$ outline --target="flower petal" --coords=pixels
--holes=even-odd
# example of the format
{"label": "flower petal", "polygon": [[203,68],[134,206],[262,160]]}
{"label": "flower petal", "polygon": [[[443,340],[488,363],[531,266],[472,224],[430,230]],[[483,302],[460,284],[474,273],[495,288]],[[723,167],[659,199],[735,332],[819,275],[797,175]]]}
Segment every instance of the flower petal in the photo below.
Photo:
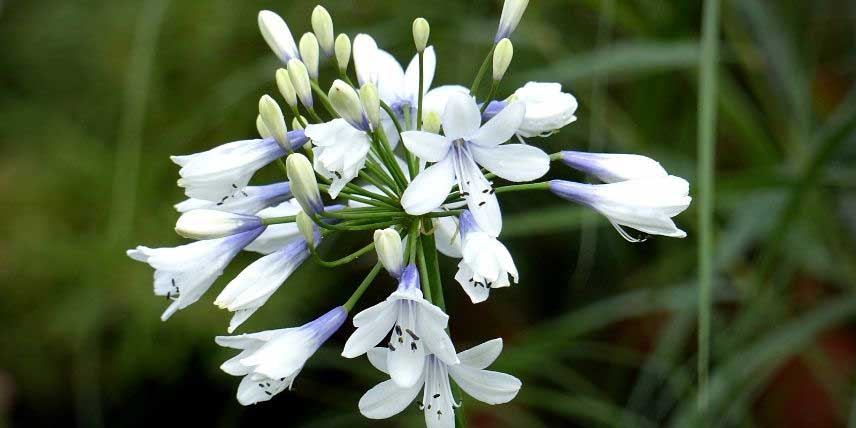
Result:
{"label": "flower petal", "polygon": [[392,55],[381,49],[378,48],[375,61],[372,65],[377,74],[377,82],[378,92],[381,99],[389,103],[393,103],[397,100],[402,99],[405,95],[404,91],[405,81],[405,75],[401,65]]}
{"label": "flower petal", "polygon": [[389,349],[385,347],[375,347],[371,349],[366,353],[369,360],[373,367],[386,374],[388,374],[387,360],[387,356]]}
{"label": "flower petal", "polygon": [[455,176],[451,157],[448,157],[422,171],[409,185],[402,196],[401,203],[407,213],[413,215],[421,215],[429,212],[441,205],[449,194],[454,184]]}
{"label": "flower petal", "polygon": [[484,369],[491,365],[499,356],[503,347],[503,341],[500,337],[486,342],[469,349],[458,354],[461,364],[480,369]]}
{"label": "flower petal", "polygon": [[485,124],[474,134],[469,136],[468,140],[477,145],[488,147],[496,146],[507,141],[515,134],[523,120],[526,110],[525,104],[515,102],[506,107],[494,117]]}
{"label": "flower petal", "polygon": [[451,142],[446,137],[432,133],[420,131],[406,131],[401,134],[405,147],[414,154],[421,159],[428,162],[437,162],[446,157],[451,146]]}
{"label": "flower petal", "polygon": [[377,71],[374,66],[377,56],[378,47],[374,39],[370,36],[366,34],[359,34],[354,38],[352,51],[354,66],[357,76],[359,85],[361,86],[369,82],[376,83],[378,78]]}
{"label": "flower petal", "polygon": [[392,328],[396,320],[396,305],[389,302],[383,302],[360,313],[362,314],[374,308],[381,308],[370,313],[375,317],[370,320],[361,320],[360,325],[348,339],[343,349],[342,356],[349,358],[355,358],[365,353],[374,347],[383,340]]}
{"label": "flower petal", "polygon": [[[419,72],[418,59],[418,54],[413,57],[406,70],[404,80],[404,95],[411,103],[411,105],[418,105]],[[430,88],[434,77],[436,65],[436,55],[433,46],[428,46],[423,53],[423,94]]]}
{"label": "flower petal", "polygon": [[436,306],[426,301],[422,301],[417,312],[417,323],[422,341],[435,356],[447,364],[458,364],[458,359],[454,346],[445,329],[448,323],[448,315],[446,314]]}
{"label": "flower petal", "polygon": [[425,351],[424,346],[418,346],[410,347],[397,342],[391,342],[393,347],[387,355],[387,365],[391,379],[398,385],[404,387],[409,387],[418,381],[424,370],[425,362]]}
{"label": "flower petal", "polygon": [[366,417],[372,419],[381,419],[388,418],[397,414],[404,410],[416,397],[422,386],[422,382],[416,382],[413,386],[406,388],[399,387],[391,380],[387,380],[377,385],[365,393],[360,400],[358,405],[361,413]]}
{"label": "flower petal", "polygon": [[462,258],[461,249],[461,235],[457,220],[452,217],[441,217],[433,219],[437,249],[443,254],[449,257]]}
{"label": "flower petal", "polygon": [[455,276],[456,279],[474,304],[486,301],[489,296],[490,288],[485,286],[482,284],[476,284],[473,280],[473,272],[463,259],[458,266],[459,268]]}
{"label": "flower petal", "polygon": [[481,115],[474,98],[467,94],[463,94],[452,92],[448,98],[442,120],[444,132],[448,139],[453,140],[461,138],[467,138],[475,134],[478,130],[481,123]]}
{"label": "flower petal", "polygon": [[470,144],[470,149],[475,161],[479,164],[503,179],[516,182],[522,182],[535,180],[543,176],[549,171],[550,163],[549,155],[537,147],[521,144],[509,144],[488,148]]}
{"label": "flower petal", "polygon": [[442,117],[444,113],[450,95],[455,93],[463,95],[469,94],[469,89],[459,85],[445,85],[429,90],[423,99],[423,117],[427,117],[428,113],[432,112]]}
{"label": "flower petal", "polygon": [[515,377],[507,374],[493,371],[483,370],[461,364],[449,367],[449,372],[451,376],[461,388],[471,396],[487,404],[497,404],[506,403],[512,400],[517,394],[523,383]]}

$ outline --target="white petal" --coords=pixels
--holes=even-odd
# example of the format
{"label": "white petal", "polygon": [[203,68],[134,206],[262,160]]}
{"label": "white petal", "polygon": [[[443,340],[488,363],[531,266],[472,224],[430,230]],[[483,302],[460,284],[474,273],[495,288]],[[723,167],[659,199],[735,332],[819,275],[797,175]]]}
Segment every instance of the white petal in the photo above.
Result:
{"label": "white petal", "polygon": [[349,338],[346,343],[343,350],[342,355],[347,358],[355,358],[365,353],[374,347],[385,338],[392,328],[396,320],[396,305],[383,302],[374,307],[382,307],[381,311],[372,311],[375,319],[367,320],[361,320],[360,325]]}
{"label": "white petal", "polygon": [[515,102],[507,106],[494,117],[485,124],[473,135],[469,136],[468,140],[480,146],[491,147],[501,144],[507,141],[515,134],[523,120],[525,114],[526,108],[525,104]]}
{"label": "white petal", "polygon": [[522,182],[535,180],[543,176],[550,170],[550,157],[540,149],[531,145],[515,144],[509,144],[488,148],[472,145],[470,149],[476,162],[503,179],[516,182]]}
{"label": "white petal", "polygon": [[451,146],[451,142],[446,137],[436,134],[420,131],[406,131],[401,134],[405,146],[408,150],[421,159],[428,162],[437,162],[446,157]]}
{"label": "white petal", "polygon": [[[414,106],[418,105],[419,72],[418,59],[418,54],[413,57],[409,64],[405,73],[404,82],[404,96]],[[423,94],[427,92],[433,81],[436,65],[436,56],[433,46],[428,46],[423,53],[423,60],[424,64],[423,71]]]}
{"label": "white petal", "polygon": [[387,354],[387,365],[391,379],[398,385],[404,387],[411,386],[419,380],[424,370],[425,362],[425,351],[424,346],[417,346],[412,348],[405,343],[403,344],[393,341],[392,345],[396,348]]}
{"label": "white petal", "polygon": [[512,400],[517,394],[522,385],[521,381],[513,376],[503,373],[478,369],[461,364],[456,366],[449,366],[449,372],[452,377],[465,392],[474,398],[488,404],[497,404],[506,403]]}
{"label": "white petal", "polygon": [[[269,394],[265,393],[265,390],[259,387],[258,381],[254,380],[249,376],[244,376],[238,387],[237,398],[239,403],[246,406],[270,400],[273,396],[273,393]],[[278,393],[283,389],[279,389]]]}
{"label": "white petal", "polygon": [[389,349],[385,347],[376,347],[369,350],[366,354],[369,360],[373,367],[386,374],[388,374],[388,369],[387,365],[388,355]]}
{"label": "white petal", "polygon": [[359,84],[361,86],[369,82],[377,84],[377,72],[374,66],[377,56],[378,47],[375,41],[371,36],[364,34],[359,34],[354,38],[353,45],[353,60]]}
{"label": "white petal", "polygon": [[484,369],[491,365],[499,356],[503,347],[503,341],[500,337],[486,342],[469,349],[458,354],[461,364],[480,369]]}
{"label": "white petal", "polygon": [[448,315],[444,313],[436,306],[426,301],[422,301],[417,315],[417,324],[420,337],[424,344],[438,358],[447,364],[458,364],[458,359],[452,342],[445,330],[448,323]]}
{"label": "white petal", "polygon": [[402,197],[401,203],[407,213],[413,215],[421,215],[429,212],[440,206],[448,196],[455,181],[452,160],[450,156],[424,170],[409,184]]}
{"label": "white petal", "polygon": [[459,230],[458,220],[453,217],[440,217],[432,219],[434,227],[436,244],[438,251],[447,256],[457,258],[461,258],[461,234]]}
{"label": "white petal", "polygon": [[444,132],[448,139],[453,140],[470,137],[477,132],[481,123],[481,115],[474,98],[468,95],[453,93],[448,98],[442,120]]}
{"label": "white petal", "polygon": [[465,199],[472,214],[481,229],[493,237],[499,236],[502,228],[502,217],[497,197],[492,191],[491,185],[484,176],[474,161],[468,155],[469,151],[459,150],[460,172],[458,182],[462,189],[467,192]]}
{"label": "white petal", "polygon": [[458,266],[459,268],[455,276],[455,278],[464,290],[474,304],[486,301],[489,296],[490,288],[485,286],[482,284],[476,284],[473,280],[474,273],[466,263],[462,260]]}
{"label": "white petal", "polygon": [[423,117],[426,117],[431,111],[441,117],[444,113],[450,95],[455,93],[463,95],[469,95],[469,89],[458,85],[446,85],[432,89],[426,93],[423,102]]}
{"label": "white petal", "polygon": [[422,382],[417,382],[412,386],[408,388],[404,388],[397,386],[393,381],[389,380],[377,385],[365,393],[359,401],[359,408],[361,413],[366,417],[372,419],[381,419],[388,418],[397,414],[404,410],[416,397],[422,386]]}

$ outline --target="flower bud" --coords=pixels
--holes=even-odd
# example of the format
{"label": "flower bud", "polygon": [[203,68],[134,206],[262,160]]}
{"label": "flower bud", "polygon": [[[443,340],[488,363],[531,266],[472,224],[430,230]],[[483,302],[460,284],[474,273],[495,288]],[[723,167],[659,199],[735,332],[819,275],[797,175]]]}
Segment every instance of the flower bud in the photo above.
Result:
{"label": "flower bud", "polygon": [[304,212],[311,215],[323,211],[323,204],[314,171],[312,166],[308,159],[303,155],[298,153],[293,153],[287,157],[286,162],[287,176],[290,182],[293,196],[297,200]]}
{"label": "flower bud", "polygon": [[319,45],[316,37],[312,32],[307,32],[301,38],[299,44],[299,49],[302,60],[306,66],[310,79],[317,80],[318,76],[319,58]]}
{"label": "flower bud", "polygon": [[292,123],[292,129],[297,130],[302,130],[306,128],[304,128],[302,120],[306,120],[304,116],[301,115],[298,119],[298,117],[293,118]]}
{"label": "flower bud", "polygon": [[396,278],[400,276],[403,268],[403,246],[401,238],[398,232],[391,228],[374,231],[374,241],[379,260],[390,274]]}
{"label": "flower bud", "polygon": [[363,130],[367,129],[359,97],[354,89],[346,83],[338,79],[334,81],[328,94],[329,99],[335,111],[346,121],[354,127]]}
{"label": "flower bud", "polygon": [[265,127],[274,139],[276,139],[277,143],[288,151],[292,151],[283,114],[278,104],[273,98],[268,95],[263,95],[259,102],[259,114]]}
{"label": "flower bud", "polygon": [[260,114],[257,117],[256,122],[257,130],[260,136],[264,139],[273,138],[273,136],[266,126]]}
{"label": "flower bud", "polygon": [[297,214],[296,219],[296,224],[299,231],[302,235],[307,244],[310,248],[314,248],[315,241],[314,237],[315,227],[313,220],[303,211],[302,211]]}
{"label": "flower bud", "polygon": [[258,24],[263,37],[266,42],[283,63],[287,63],[290,60],[299,57],[298,50],[292,35],[285,21],[278,15],[272,11],[262,10],[258,16]]}
{"label": "flower bud", "polygon": [[303,105],[308,108],[313,108],[313,103],[312,92],[310,79],[307,68],[300,60],[293,59],[288,62],[287,67],[290,79],[297,95]]}
{"label": "flower bud", "polygon": [[335,45],[335,55],[340,72],[345,72],[347,69],[350,61],[351,53],[351,45],[350,38],[345,34],[341,34],[336,38]]}
{"label": "flower bud", "polygon": [[175,229],[178,234],[187,238],[204,240],[205,239],[216,239],[255,229],[262,226],[261,219],[256,216],[238,214],[221,211],[206,209],[197,209],[186,212],[178,219]]}
{"label": "flower bud", "polygon": [[434,111],[430,111],[424,118],[422,128],[423,131],[432,133],[439,134],[442,124],[440,115]]}
{"label": "flower bud", "polygon": [[430,33],[430,26],[427,20],[422,17],[415,19],[412,25],[412,29],[415,46],[418,52],[423,52],[426,48]]}
{"label": "flower bud", "polygon": [[362,86],[359,93],[360,100],[367,119],[372,129],[378,129],[380,118],[380,102],[377,88],[373,83],[369,82]]}
{"label": "flower bud", "polygon": [[288,105],[293,108],[297,108],[297,95],[294,87],[291,81],[288,71],[283,68],[279,68],[276,73],[276,81],[278,89]]}
{"label": "flower bud", "polygon": [[528,5],[528,0],[505,0],[497,32],[495,38],[495,43],[510,36],[516,28],[520,21]]}
{"label": "flower bud", "polygon": [[327,10],[323,6],[319,5],[313,9],[311,20],[313,30],[318,40],[319,45],[327,57],[332,56],[334,52],[334,30],[332,18]]}
{"label": "flower bud", "polygon": [[513,45],[509,39],[505,38],[498,42],[495,49],[493,59],[493,80],[496,82],[501,80],[509,67],[513,56]]}

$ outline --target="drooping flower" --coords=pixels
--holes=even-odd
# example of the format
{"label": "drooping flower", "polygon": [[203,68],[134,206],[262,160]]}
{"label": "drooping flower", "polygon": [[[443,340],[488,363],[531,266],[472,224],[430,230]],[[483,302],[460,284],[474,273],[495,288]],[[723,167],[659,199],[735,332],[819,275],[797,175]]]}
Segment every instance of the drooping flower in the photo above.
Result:
{"label": "drooping flower", "polygon": [[197,301],[223,272],[225,268],[238,253],[265,230],[263,226],[256,229],[217,239],[204,240],[172,248],[160,248],[154,249],[142,246],[127,251],[127,255],[133,259],[146,263],[155,269],[154,276],[154,294],[160,296],[164,296],[172,302],[160,318],[166,320],[179,310],[184,308]]}
{"label": "drooping flower", "polygon": [[292,198],[290,185],[287,181],[263,186],[248,186],[233,194],[225,197],[218,201],[190,198],[175,205],[175,209],[182,213],[197,209],[208,209],[243,214],[255,214],[268,207]]}
{"label": "drooping flower", "polygon": [[[450,377],[469,395],[478,400],[491,405],[506,403],[515,398],[523,383],[513,376],[499,372],[485,370],[500,355],[502,348],[502,339],[494,339],[458,354],[460,364],[448,365],[432,354],[425,357],[424,370],[418,381],[409,387],[401,387],[392,380],[385,381],[377,385],[364,394],[359,403],[360,413],[371,419],[382,419],[391,417],[403,411],[417,396],[420,390],[424,392],[419,408],[424,411],[427,428],[455,428],[454,408],[460,405],[454,401],[451,390]],[[392,352],[385,348],[374,348],[368,352],[369,360],[375,368],[385,373],[389,373],[386,354]]]}
{"label": "drooping flower", "polygon": [[420,173],[407,188],[402,197],[402,205],[408,214],[421,215],[433,210],[443,203],[456,183],[480,227],[491,236],[498,236],[502,226],[502,219],[498,202],[490,183],[484,176],[478,166],[483,167],[500,177],[515,182],[534,180],[544,175],[549,169],[549,156],[537,147],[520,144],[502,144],[510,139],[522,123],[526,107],[521,103],[512,103],[481,127],[481,113],[473,98],[467,95],[451,94],[446,106],[443,119],[444,136],[418,131],[407,131],[402,134],[405,146],[422,160],[436,163]]}
{"label": "drooping flower", "polygon": [[573,95],[563,92],[560,83],[548,83],[530,82],[516,90],[514,94],[505,101],[491,101],[483,113],[483,120],[488,120],[496,115],[511,102],[519,102],[526,105],[526,113],[522,122],[516,133],[519,137],[529,138],[534,137],[545,137],[553,134],[565,126],[577,120],[575,113],[578,107],[578,102]]}
{"label": "drooping flower", "polygon": [[[184,189],[187,197],[219,202],[232,197],[237,193],[241,193],[257,170],[279,158],[286,155],[286,151],[272,138],[266,139],[245,140],[225,144],[204,152],[188,155],[171,157],[172,161],[180,166],[178,185]],[[308,141],[302,130],[288,131],[288,137],[293,149],[297,150]]]}
{"label": "drooping flower", "polygon": [[561,151],[562,162],[570,167],[594,176],[606,183],[611,183],[636,179],[665,177],[669,175],[659,162],[645,156],[630,154],[613,154],[591,153],[572,151]]}
{"label": "drooping flower", "polygon": [[487,300],[491,288],[499,288],[511,286],[509,275],[515,284],[518,280],[518,272],[510,254],[504,245],[494,237],[481,230],[469,211],[465,211],[461,216],[462,252],[462,259],[459,263],[455,278],[474,303],[479,303]]}
{"label": "drooping flower", "polygon": [[[295,239],[277,251],[263,257],[257,260],[248,266],[226,286],[215,300],[214,304],[221,308],[235,313],[231,320],[227,331],[231,333],[245,321],[271,297],[296,269],[301,266],[310,254],[306,241],[302,239]],[[320,243],[320,235],[316,233],[314,245]]]}
{"label": "drooping flower", "polygon": [[348,316],[343,307],[336,307],[315,320],[300,327],[266,331],[250,334],[231,336],[219,336],[214,339],[218,345],[241,350],[239,354],[223,363],[220,368],[226,373],[243,378],[238,388],[237,399],[244,406],[268,400],[286,388],[290,389],[295,379],[307,361],[329,337],[339,329]]}
{"label": "drooping flower", "polygon": [[682,238],[686,236],[685,232],[677,228],[671,218],[682,212],[689,206],[692,197],[688,196],[689,186],[687,180],[674,176],[635,179],[606,184],[586,184],[557,180],[550,181],[549,187],[552,192],[567,200],[587,206],[605,216],[622,236],[629,241],[636,242],[641,240],[630,235],[622,226],[629,227],[650,234]]}
{"label": "drooping flower", "polygon": [[423,371],[426,354],[435,354],[437,358],[449,364],[456,364],[458,360],[452,343],[445,331],[449,317],[440,309],[423,298],[420,288],[419,276],[415,265],[411,264],[407,266],[402,274],[398,288],[385,301],[363,311],[354,317],[353,322],[357,329],[348,340],[344,348],[342,355],[348,358],[355,358],[367,352],[379,343],[389,334],[391,339],[388,344],[387,363],[391,377],[396,384],[406,387],[416,383]]}

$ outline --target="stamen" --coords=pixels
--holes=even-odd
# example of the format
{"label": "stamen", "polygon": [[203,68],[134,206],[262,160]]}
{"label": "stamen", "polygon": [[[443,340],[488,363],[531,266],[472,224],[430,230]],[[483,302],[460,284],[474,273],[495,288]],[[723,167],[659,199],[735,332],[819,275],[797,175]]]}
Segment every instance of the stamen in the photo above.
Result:
{"label": "stamen", "polygon": [[420,339],[414,332],[409,329],[404,330],[415,340],[420,340]]}

